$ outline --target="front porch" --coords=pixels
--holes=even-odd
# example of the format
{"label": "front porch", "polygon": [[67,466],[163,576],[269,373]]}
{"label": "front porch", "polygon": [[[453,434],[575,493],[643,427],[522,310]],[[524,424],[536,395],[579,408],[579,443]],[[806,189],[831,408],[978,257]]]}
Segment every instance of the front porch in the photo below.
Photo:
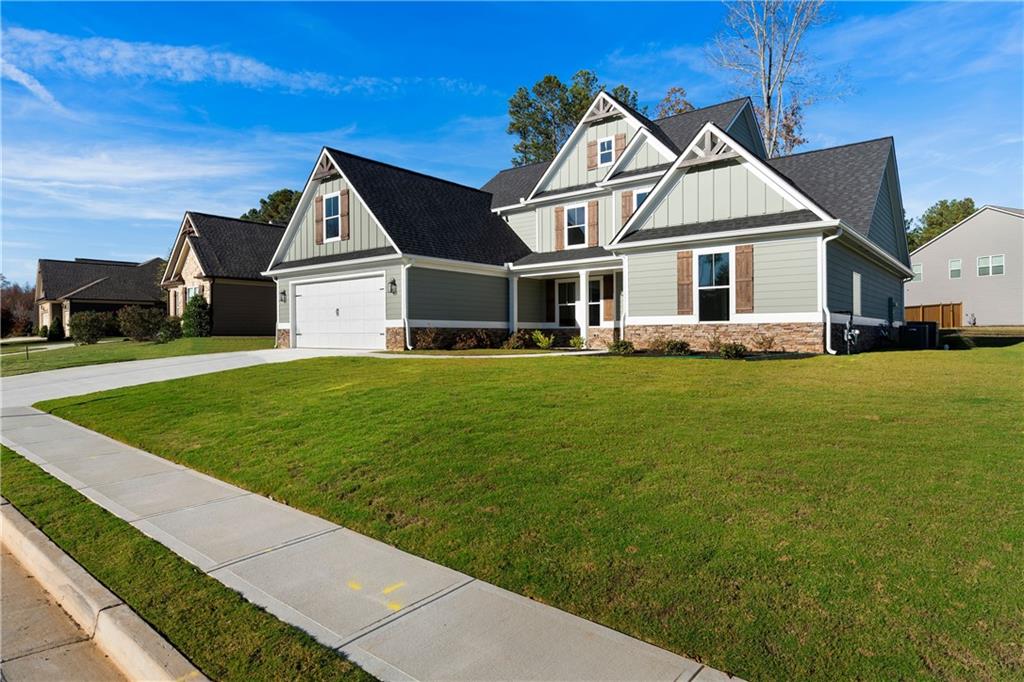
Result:
{"label": "front porch", "polygon": [[623,279],[621,266],[599,264],[594,267],[577,269],[551,268],[544,271],[512,272],[511,328],[518,330],[540,329],[556,335],[556,345],[566,345],[573,336],[581,336],[587,348],[605,348],[620,337],[622,284]]}

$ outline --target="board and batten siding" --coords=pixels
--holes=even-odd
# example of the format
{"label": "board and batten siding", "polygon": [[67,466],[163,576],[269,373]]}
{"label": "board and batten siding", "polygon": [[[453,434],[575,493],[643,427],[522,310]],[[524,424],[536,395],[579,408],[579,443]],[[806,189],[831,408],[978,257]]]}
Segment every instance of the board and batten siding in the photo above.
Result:
{"label": "board and batten siding", "polygon": [[547,284],[545,280],[537,279],[522,278],[518,280],[517,310],[518,323],[542,323],[546,321],[547,313]]}
{"label": "board and batten siding", "polygon": [[[303,211],[301,220],[284,252],[281,263],[323,256],[340,255],[355,252],[386,247],[390,245],[383,231],[373,218],[364,204],[350,191],[349,197],[350,213],[350,239],[326,242],[321,245],[315,244],[314,221],[315,199],[300,207]],[[323,181],[317,188],[314,196],[323,196],[349,188],[347,183],[338,177]]]}
{"label": "board and batten siding", "polygon": [[[396,264],[383,267],[378,267],[364,270],[367,275],[385,273],[385,295],[386,319],[390,322],[400,322],[402,318],[402,310],[401,289],[402,285],[401,266]],[[290,278],[282,277],[277,278],[278,324],[288,324],[290,320],[290,302],[280,302],[280,291],[289,291],[290,283],[299,283],[309,280],[329,280],[334,276],[347,278],[358,277],[362,271],[358,269],[346,268],[340,263],[337,270],[318,271],[316,275]],[[397,289],[395,293],[390,292],[388,284],[393,278]]]}
{"label": "board and batten siding", "polygon": [[637,171],[671,162],[674,159],[667,159],[660,154],[646,139],[639,147],[627,153],[628,157],[622,167],[621,172]]}
{"label": "board and batten siding", "polygon": [[546,182],[537,191],[557,190],[596,182],[603,179],[610,167],[609,165],[599,166],[593,170],[587,170],[587,146],[590,141],[595,142],[606,137],[613,137],[617,134],[624,134],[627,143],[635,131],[634,126],[623,118],[621,118],[589,126],[562,158]]}
{"label": "board and batten siding", "polygon": [[511,228],[530,249],[536,251],[537,249],[538,238],[537,217],[535,209],[531,208],[524,211],[505,214],[504,217],[507,223]]}
{"label": "board and batten siding", "polygon": [[534,250],[538,252],[549,252],[555,250],[555,235],[554,214],[557,207],[575,206],[581,204],[585,205],[594,200],[598,200],[598,244],[603,247],[609,243],[621,225],[621,208],[614,203],[613,199],[619,199],[619,193],[609,192],[598,197],[587,196],[578,201],[568,202],[545,206],[536,209],[537,215],[537,243]]}
{"label": "board and batten siding", "polygon": [[654,229],[679,225],[761,215],[778,214],[798,209],[748,170],[744,162],[728,162],[686,170],[678,170],[672,185],[658,200],[656,205],[638,229]]}
{"label": "board and batten siding", "polygon": [[677,261],[676,250],[628,255],[628,278],[628,316],[668,316],[677,314]]}
{"label": "board and batten siding", "polygon": [[508,322],[508,278],[504,276],[493,276],[418,267],[411,267],[408,272],[408,317],[413,320],[436,320]]}
{"label": "board and batten siding", "polygon": [[818,245],[816,237],[802,238],[755,243],[753,250],[753,279],[754,313],[814,312],[818,309],[817,291],[818,287],[817,278]]}
{"label": "board and batten siding", "polygon": [[[893,321],[902,321],[904,317],[903,280],[900,275],[894,274],[841,245],[834,242],[827,245],[827,282],[828,304],[833,315],[853,312],[853,272],[861,272],[861,316],[887,320],[889,298],[893,299]],[[842,319],[835,319],[836,323],[841,323]]]}

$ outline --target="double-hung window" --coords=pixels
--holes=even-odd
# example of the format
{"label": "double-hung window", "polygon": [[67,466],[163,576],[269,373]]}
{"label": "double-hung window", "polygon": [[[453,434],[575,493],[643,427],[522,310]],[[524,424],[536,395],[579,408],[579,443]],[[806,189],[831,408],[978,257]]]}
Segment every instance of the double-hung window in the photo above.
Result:
{"label": "double-hung window", "polygon": [[559,327],[577,327],[576,314],[576,303],[577,297],[576,295],[577,281],[562,281],[557,283],[557,322]]}
{"label": "double-hung window", "polygon": [[698,289],[699,321],[724,321],[729,320],[730,298],[730,254],[727,252],[702,254],[698,256]]}
{"label": "double-hung window", "polygon": [[948,264],[949,279],[960,279],[962,274],[962,259],[949,259]]}
{"label": "double-hung window", "polygon": [[614,137],[606,137],[608,138],[603,138],[598,141],[598,166],[605,166],[611,164],[614,160]]}
{"label": "double-hung window", "polygon": [[923,277],[923,264],[913,264],[912,267],[913,274],[912,281],[917,282],[922,281]]}
{"label": "double-hung window", "polygon": [[340,239],[340,192],[324,196],[324,241]]}
{"label": "double-hung window", "polygon": [[640,207],[650,194],[651,188],[646,188],[635,190],[633,195],[634,201],[633,208],[634,212]]}
{"label": "double-hung window", "polygon": [[586,241],[586,225],[587,215],[586,204],[567,208],[565,212],[565,237],[567,246],[578,246],[585,245]]}
{"label": "double-hung window", "polygon": [[195,296],[200,294],[200,288],[196,286],[197,287],[187,287],[185,291],[185,304],[189,301]]}
{"label": "double-hung window", "polygon": [[1004,275],[1004,255],[992,255],[990,256],[982,256],[977,258],[977,273],[979,277],[988,276]]}
{"label": "double-hung window", "polygon": [[601,322],[602,290],[602,282],[600,278],[594,278],[589,280],[588,285],[588,305],[587,309],[588,315],[588,325],[593,327],[600,326]]}

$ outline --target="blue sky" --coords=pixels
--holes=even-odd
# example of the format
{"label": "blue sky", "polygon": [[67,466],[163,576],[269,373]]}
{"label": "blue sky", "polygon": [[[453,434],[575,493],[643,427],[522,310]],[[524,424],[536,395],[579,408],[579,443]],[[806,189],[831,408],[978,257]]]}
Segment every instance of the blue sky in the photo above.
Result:
{"label": "blue sky", "polygon": [[[628,83],[651,108],[670,85],[682,85],[698,107],[745,94],[706,61],[705,47],[720,28],[725,9],[719,3],[641,4],[277,4],[273,3],[49,4],[8,3],[2,5],[2,266],[4,275],[18,281],[34,279],[37,258],[99,257],[137,260],[167,253],[185,209],[237,215],[280,186],[300,189],[323,144],[478,186],[510,162],[512,139],[505,134],[507,100],[516,88],[552,72],[566,79],[579,68],[594,69],[605,83]],[[971,196],[978,202],[1022,206],[1024,151],[1024,12],[1020,3],[839,3],[830,7],[831,21],[809,35],[805,46],[829,82],[843,76],[843,94],[806,111],[807,150],[889,135],[895,136],[905,205],[913,217],[939,198]]]}

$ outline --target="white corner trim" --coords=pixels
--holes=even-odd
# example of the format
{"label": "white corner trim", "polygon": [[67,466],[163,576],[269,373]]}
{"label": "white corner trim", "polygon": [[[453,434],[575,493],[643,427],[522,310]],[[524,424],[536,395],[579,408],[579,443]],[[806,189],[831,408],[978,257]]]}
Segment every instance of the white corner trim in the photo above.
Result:
{"label": "white corner trim", "polygon": [[508,273],[507,267],[503,265],[495,265],[431,257],[416,256],[415,261],[415,266],[433,269],[468,273],[499,277],[506,277]]}
{"label": "white corner trim", "polygon": [[278,322],[277,327],[275,327],[279,330],[289,330],[289,332],[291,328],[291,324],[290,322],[284,323],[286,322]]}

